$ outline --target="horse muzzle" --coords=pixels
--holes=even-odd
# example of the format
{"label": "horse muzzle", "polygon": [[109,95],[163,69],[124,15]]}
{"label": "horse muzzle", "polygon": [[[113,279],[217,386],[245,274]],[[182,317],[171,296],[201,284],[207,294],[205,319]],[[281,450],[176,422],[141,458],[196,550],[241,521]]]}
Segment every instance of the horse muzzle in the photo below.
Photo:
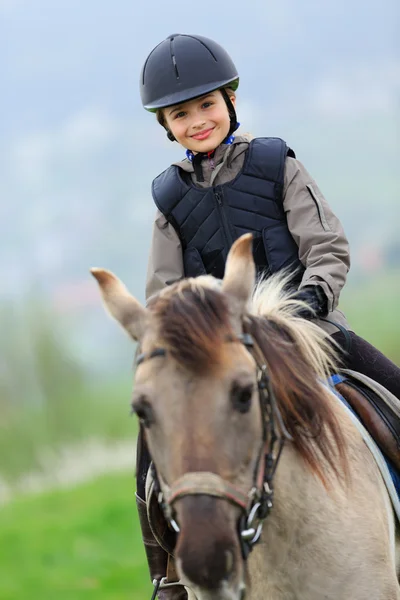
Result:
{"label": "horse muzzle", "polygon": [[205,593],[210,598],[223,598],[236,600],[240,598],[240,590],[243,586],[244,565],[237,533],[237,524],[240,514],[238,508],[221,499],[206,495],[184,496],[175,503],[175,509],[180,530],[175,551],[176,563],[182,579],[190,587],[201,591],[201,598]]}

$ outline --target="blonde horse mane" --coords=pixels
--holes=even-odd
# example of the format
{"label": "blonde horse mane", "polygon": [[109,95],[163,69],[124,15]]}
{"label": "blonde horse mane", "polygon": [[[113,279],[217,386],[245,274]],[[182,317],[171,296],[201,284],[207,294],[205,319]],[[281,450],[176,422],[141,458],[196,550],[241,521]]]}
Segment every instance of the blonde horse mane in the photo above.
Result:
{"label": "blonde horse mane", "polygon": [[290,274],[284,273],[275,275],[266,279],[262,279],[255,285],[249,312],[255,316],[267,319],[283,329],[306,359],[316,376],[322,381],[326,381],[332,372],[337,370],[339,362],[336,349],[336,345],[333,341],[327,342],[326,335],[322,329],[314,323],[297,316],[299,308],[306,307],[305,303],[294,298],[292,293],[288,292],[292,277]]}

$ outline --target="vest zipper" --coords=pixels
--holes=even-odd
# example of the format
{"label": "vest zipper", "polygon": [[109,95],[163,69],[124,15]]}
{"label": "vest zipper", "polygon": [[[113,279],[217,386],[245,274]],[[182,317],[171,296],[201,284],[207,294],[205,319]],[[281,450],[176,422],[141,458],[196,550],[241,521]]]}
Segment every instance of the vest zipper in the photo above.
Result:
{"label": "vest zipper", "polygon": [[226,240],[228,244],[228,251],[232,245],[234,241],[233,237],[230,230],[228,220],[226,216],[223,201],[223,194],[219,191],[215,191],[214,194],[217,204],[217,208],[221,219]]}

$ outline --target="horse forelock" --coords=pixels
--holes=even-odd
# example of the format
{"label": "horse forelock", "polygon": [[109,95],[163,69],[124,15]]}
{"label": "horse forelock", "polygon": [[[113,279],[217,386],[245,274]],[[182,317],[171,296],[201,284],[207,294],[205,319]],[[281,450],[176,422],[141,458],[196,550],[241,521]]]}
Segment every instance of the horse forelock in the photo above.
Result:
{"label": "horse forelock", "polygon": [[185,280],[170,289],[167,293],[160,294],[151,305],[150,309],[156,320],[159,343],[165,347],[176,361],[188,369],[200,374],[204,374],[214,371],[223,365],[225,354],[223,350],[228,337],[233,335],[226,298],[219,290],[217,286],[195,280]]}

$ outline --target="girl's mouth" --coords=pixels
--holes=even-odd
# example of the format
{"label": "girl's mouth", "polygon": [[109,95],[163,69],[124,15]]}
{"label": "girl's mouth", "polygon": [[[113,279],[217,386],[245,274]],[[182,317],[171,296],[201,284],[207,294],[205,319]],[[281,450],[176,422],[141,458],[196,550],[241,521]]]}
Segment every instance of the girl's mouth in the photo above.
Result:
{"label": "girl's mouth", "polygon": [[194,139],[199,140],[203,140],[209,137],[209,136],[212,132],[214,128],[210,128],[208,129],[191,136]]}

